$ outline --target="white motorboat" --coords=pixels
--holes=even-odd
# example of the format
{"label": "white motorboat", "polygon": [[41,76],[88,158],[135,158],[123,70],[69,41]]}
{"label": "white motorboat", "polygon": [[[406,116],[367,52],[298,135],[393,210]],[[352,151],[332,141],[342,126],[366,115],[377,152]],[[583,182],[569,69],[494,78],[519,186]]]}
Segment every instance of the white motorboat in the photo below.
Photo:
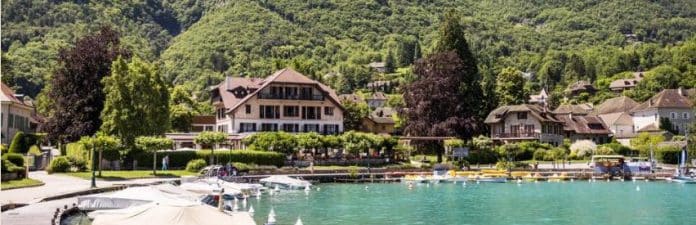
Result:
{"label": "white motorboat", "polygon": [[274,175],[267,178],[261,179],[258,181],[262,184],[267,187],[269,187],[294,190],[302,190],[309,186],[313,185],[308,181],[290,177],[285,175]]}
{"label": "white motorboat", "polygon": [[696,184],[696,178],[688,176],[687,176],[686,172],[687,172],[686,162],[687,154],[686,149],[682,149],[679,166],[676,170],[674,177],[673,177],[669,179],[668,180],[673,182],[685,184]]}

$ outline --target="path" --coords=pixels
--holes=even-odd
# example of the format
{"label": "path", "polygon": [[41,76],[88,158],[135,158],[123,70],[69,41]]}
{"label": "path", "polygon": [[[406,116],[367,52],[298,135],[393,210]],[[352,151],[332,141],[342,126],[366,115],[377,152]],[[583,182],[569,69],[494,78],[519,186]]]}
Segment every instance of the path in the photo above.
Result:
{"label": "path", "polygon": [[[27,203],[27,204],[39,202],[41,199],[54,196],[73,192],[86,190],[90,189],[91,182],[92,181],[66,175],[54,174],[48,174],[44,171],[36,171],[28,173],[30,178],[39,180],[45,183],[44,185],[35,187],[15,189],[0,191],[0,203],[3,205],[9,203]],[[178,178],[150,178],[146,179],[138,179],[118,181],[111,181],[97,180],[97,187],[107,187],[117,185],[147,183],[170,180],[175,180]]]}

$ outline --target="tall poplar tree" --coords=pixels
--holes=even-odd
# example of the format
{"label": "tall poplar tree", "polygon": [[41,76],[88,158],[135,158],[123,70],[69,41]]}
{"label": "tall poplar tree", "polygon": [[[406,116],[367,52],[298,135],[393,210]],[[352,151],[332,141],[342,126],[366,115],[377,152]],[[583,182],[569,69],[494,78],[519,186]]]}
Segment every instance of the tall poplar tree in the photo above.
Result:
{"label": "tall poplar tree", "polygon": [[52,76],[51,89],[47,96],[53,101],[52,107],[54,111],[42,128],[50,140],[62,142],[71,142],[79,140],[83,136],[90,136],[97,132],[101,125],[100,114],[104,106],[104,95],[101,82],[102,78],[109,75],[112,61],[119,55],[126,57],[130,54],[119,47],[119,34],[107,27],[103,27],[99,33],[86,36],[77,40],[74,47],[61,50],[58,61],[59,65]]}
{"label": "tall poplar tree", "polygon": [[112,74],[103,80],[106,99],[102,117],[103,121],[102,130],[108,133],[119,137],[125,146],[134,146],[136,137],[140,136],[163,135],[169,127],[169,95],[167,87],[157,70],[153,65],[147,63],[136,57],[128,63],[121,56],[113,63]]}

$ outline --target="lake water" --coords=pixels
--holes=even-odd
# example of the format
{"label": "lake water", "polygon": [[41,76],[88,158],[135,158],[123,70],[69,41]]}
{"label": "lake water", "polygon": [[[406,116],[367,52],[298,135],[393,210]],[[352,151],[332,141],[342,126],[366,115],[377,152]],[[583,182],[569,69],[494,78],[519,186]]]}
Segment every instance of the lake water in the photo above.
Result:
{"label": "lake water", "polygon": [[689,185],[661,182],[599,182],[576,181],[563,183],[506,183],[456,184],[417,185],[410,191],[405,184],[317,184],[308,196],[302,191],[286,191],[274,196],[264,195],[260,200],[250,199],[249,203],[256,211],[254,217],[258,225],[263,225],[272,206],[279,225],[293,225],[299,216],[305,225],[363,225],[380,224],[421,225],[478,224],[482,225],[537,224],[638,225],[642,224],[649,225],[659,224],[670,225],[696,225],[696,185]]}

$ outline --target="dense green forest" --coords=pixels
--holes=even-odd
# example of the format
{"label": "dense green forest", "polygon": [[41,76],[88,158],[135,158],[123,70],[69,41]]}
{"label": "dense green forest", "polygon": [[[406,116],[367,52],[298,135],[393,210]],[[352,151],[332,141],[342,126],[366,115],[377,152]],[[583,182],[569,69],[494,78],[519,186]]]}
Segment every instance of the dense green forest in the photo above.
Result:
{"label": "dense green forest", "polygon": [[[558,0],[515,1],[441,0],[312,0],[304,1],[282,0],[188,0],[70,1],[8,0],[2,2],[2,80],[20,92],[39,99],[57,65],[56,61],[59,49],[72,45],[77,38],[108,24],[120,33],[122,45],[144,60],[154,63],[168,83],[181,86],[203,102],[206,98],[205,88],[220,81],[227,75],[266,76],[276,69],[289,66],[333,86],[340,92],[347,93],[363,87],[371,80],[382,79],[408,80],[409,68],[420,53],[427,55],[435,45],[438,25],[445,11],[452,8],[456,11],[466,29],[465,34],[477,61],[484,91],[494,90],[496,75],[508,67],[535,75],[525,85],[525,91],[530,93],[545,87],[559,94],[572,81],[589,80],[602,89],[612,80],[625,76],[627,71],[652,70],[654,74],[672,74],[671,79],[691,79],[691,82],[674,83],[667,86],[692,86],[696,84],[696,37],[696,0],[655,1],[641,0],[619,0],[615,1],[585,0],[572,1]],[[394,56],[397,73],[385,75],[372,71],[365,65],[374,61],[383,61],[389,55]],[[640,100],[645,99],[655,87],[664,87],[662,83],[645,82],[649,86],[628,94]],[[599,101],[612,95],[609,91],[579,100]]]}

